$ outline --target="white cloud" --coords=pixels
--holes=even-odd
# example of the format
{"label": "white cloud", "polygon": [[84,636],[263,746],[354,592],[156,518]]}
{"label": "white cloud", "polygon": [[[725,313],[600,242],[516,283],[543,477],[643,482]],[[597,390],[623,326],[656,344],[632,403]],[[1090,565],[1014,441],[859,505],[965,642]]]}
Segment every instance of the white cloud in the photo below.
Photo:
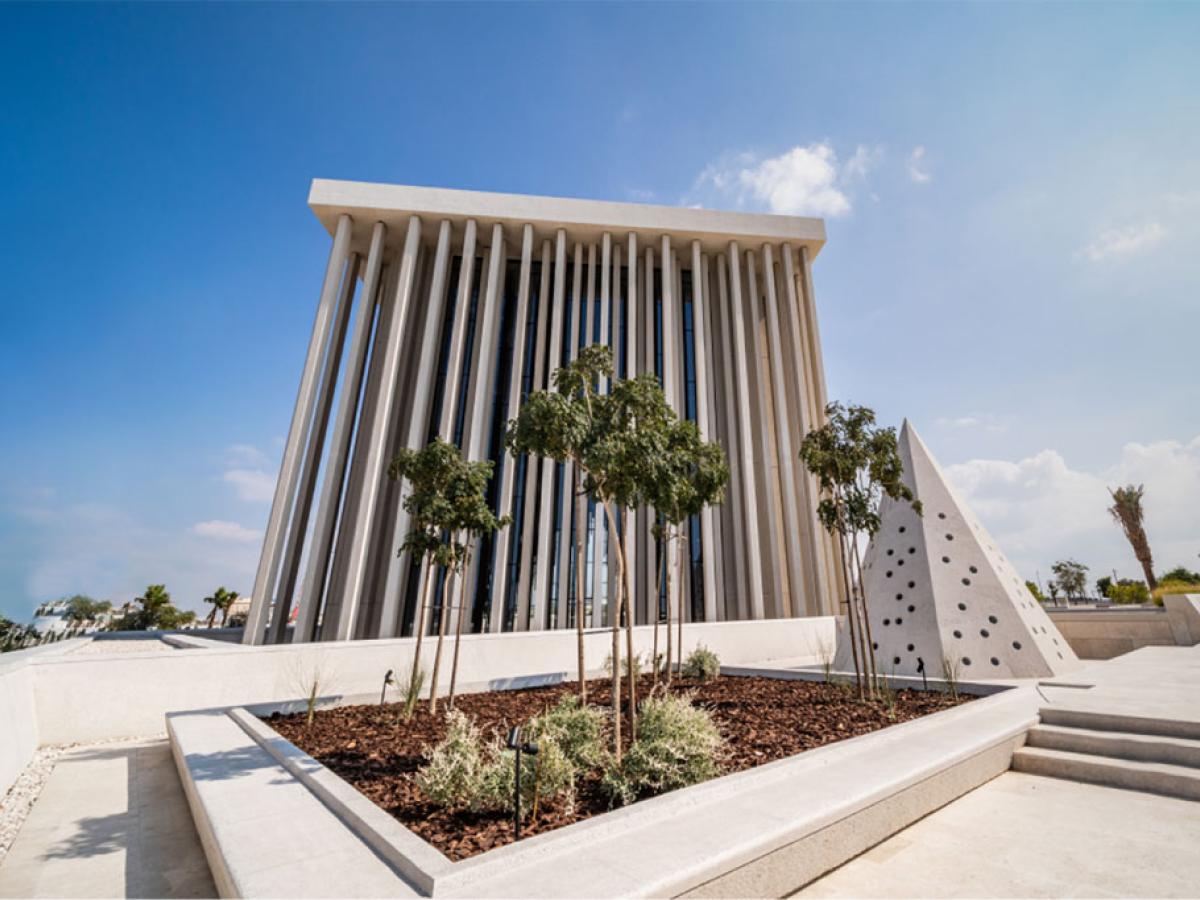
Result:
{"label": "white cloud", "polygon": [[191,529],[194,534],[215,539],[245,542],[255,542],[261,539],[262,533],[256,530],[247,528],[235,522],[222,520],[209,520],[196,523]]}
{"label": "white cloud", "polygon": [[[863,181],[882,155],[882,150],[860,145],[845,163],[839,163],[836,151],[829,142],[818,142],[803,146],[796,146],[778,156],[763,158],[751,153],[729,155],[709,165],[696,180],[691,194],[710,198],[715,205],[732,203],[738,207],[752,207],[778,214],[821,216],[835,218],[849,214],[852,209],[851,184]],[[683,199],[686,205],[697,205],[694,195]]]}
{"label": "white cloud", "polygon": [[909,177],[912,182],[920,184],[929,183],[932,179],[932,175],[925,166],[925,160],[926,148],[922,145],[917,145],[910,153],[907,159],[906,166]]}
{"label": "white cloud", "polygon": [[265,454],[255,446],[250,444],[234,444],[227,448],[226,455],[228,465],[236,467],[261,467],[267,465],[268,460]]}
{"label": "white cloud", "polygon": [[1081,250],[1080,254],[1094,263],[1110,258],[1128,257],[1151,247],[1160,242],[1167,234],[1166,230],[1157,220],[1140,225],[1135,225],[1103,231],[1090,243]]}
{"label": "white cloud", "polygon": [[1142,573],[1122,533],[1106,511],[1111,502],[1107,488],[1131,483],[1145,485],[1145,525],[1158,572],[1181,564],[1194,568],[1200,551],[1200,537],[1195,510],[1200,509],[1200,436],[1188,442],[1171,441],[1126,444],[1117,463],[1094,472],[1072,469],[1062,455],[1049,448],[1022,460],[978,459],[947,467],[945,472],[965,501],[975,510],[1018,570],[1031,579],[1039,570],[1044,582],[1052,561],[1073,556],[1091,567],[1093,579],[1117,569],[1119,576],[1141,578]]}
{"label": "white cloud", "polygon": [[233,486],[238,499],[250,502],[268,502],[273,498],[275,487],[275,477],[270,474],[259,469],[230,469],[223,474],[222,479]]}
{"label": "white cloud", "polygon": [[961,429],[974,429],[979,428],[992,433],[1000,433],[1007,430],[1007,424],[994,415],[985,413],[974,413],[957,417],[939,417],[935,422],[939,427]]}

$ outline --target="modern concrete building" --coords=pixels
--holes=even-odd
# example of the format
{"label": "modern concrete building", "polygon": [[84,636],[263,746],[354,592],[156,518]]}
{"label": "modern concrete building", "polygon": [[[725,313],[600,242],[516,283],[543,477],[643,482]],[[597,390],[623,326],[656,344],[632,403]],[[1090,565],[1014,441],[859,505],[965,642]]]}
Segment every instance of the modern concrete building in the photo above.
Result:
{"label": "modern concrete building", "polygon": [[[574,565],[585,566],[587,625],[607,625],[615,562],[611,541],[624,540],[634,570],[638,624],[654,621],[657,551],[646,509],[623,516],[619,535],[609,534],[603,517],[570,501],[570,465],[507,456],[502,447],[504,428],[529,392],[550,386],[551,373],[589,343],[612,347],[618,377],[654,371],[676,410],[725,448],[732,470],[727,502],[692,521],[682,579],[690,620],[711,621],[823,615],[835,613],[842,582],[835,547],[814,520],[814,487],[796,459],[801,437],[821,418],[826,397],[810,265],[826,240],[822,221],[814,219],[322,180],[315,180],[308,201],[333,240],[255,583],[245,641],[282,642],[296,607],[293,641],[387,637],[411,634],[420,565],[398,551],[410,524],[401,504],[404,488],[387,477],[388,462],[399,447],[420,447],[437,435],[458,444],[469,459],[496,461],[490,499],[514,523],[477,549],[469,579],[469,631],[494,632],[574,627]],[[586,529],[585,558],[575,560],[574,529]]]}

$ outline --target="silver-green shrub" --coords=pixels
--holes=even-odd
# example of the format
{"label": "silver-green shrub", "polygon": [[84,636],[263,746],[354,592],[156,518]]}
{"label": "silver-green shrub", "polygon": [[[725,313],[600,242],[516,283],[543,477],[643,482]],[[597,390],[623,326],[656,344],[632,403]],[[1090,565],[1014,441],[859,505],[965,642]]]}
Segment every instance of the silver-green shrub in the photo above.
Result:
{"label": "silver-green shrub", "polygon": [[693,678],[703,682],[715,679],[720,674],[720,663],[717,654],[704,646],[699,646],[687,657],[682,667],[681,674],[686,678]]}
{"label": "silver-green shrub", "polygon": [[485,746],[480,729],[460,711],[455,710],[448,713],[448,733],[442,741],[426,752],[427,764],[416,774],[416,784],[435,805],[451,808],[483,809],[488,806],[488,795],[485,789],[489,774],[491,755]]}
{"label": "silver-green shrub", "polygon": [[720,773],[724,742],[709,712],[693,705],[688,696],[667,695],[648,699],[642,706],[638,724],[638,738],[619,763],[610,764],[603,775],[602,784],[614,803],[628,804],[642,796],[657,794],[709,780]]}
{"label": "silver-green shrub", "polygon": [[599,708],[583,704],[577,696],[569,695],[562,698],[557,705],[537,717],[526,727],[525,732],[531,739],[541,741],[547,738],[554,741],[578,773],[585,772],[601,764],[605,758],[604,735],[605,715]]}
{"label": "silver-green shrub", "polygon": [[[521,765],[521,800],[523,813],[530,813],[538,802],[562,796],[569,809],[574,806],[576,770],[561,748],[549,736],[537,739],[538,751],[536,755],[522,754]],[[483,808],[511,812],[513,807],[515,767],[513,750],[508,749],[497,739],[490,747],[490,761],[486,769],[481,790],[481,804]]]}

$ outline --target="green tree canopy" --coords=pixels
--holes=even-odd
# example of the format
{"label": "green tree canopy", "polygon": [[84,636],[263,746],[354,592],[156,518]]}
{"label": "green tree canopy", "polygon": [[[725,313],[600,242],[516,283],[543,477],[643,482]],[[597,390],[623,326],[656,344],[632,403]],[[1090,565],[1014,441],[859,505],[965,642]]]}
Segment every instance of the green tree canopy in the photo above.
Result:
{"label": "green tree canopy", "polygon": [[1072,559],[1056,561],[1051,567],[1054,574],[1056,583],[1069,600],[1082,597],[1086,591],[1088,567]]}

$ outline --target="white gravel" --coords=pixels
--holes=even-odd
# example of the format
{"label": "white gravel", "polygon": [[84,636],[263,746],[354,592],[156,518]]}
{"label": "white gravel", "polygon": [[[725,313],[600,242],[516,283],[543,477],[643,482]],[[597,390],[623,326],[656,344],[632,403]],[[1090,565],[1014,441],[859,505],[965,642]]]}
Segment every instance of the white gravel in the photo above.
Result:
{"label": "white gravel", "polygon": [[131,743],[164,738],[162,734],[94,742],[47,746],[37,750],[29,763],[0,801],[0,864],[2,864],[19,831],[61,756],[79,748],[124,743]]}

